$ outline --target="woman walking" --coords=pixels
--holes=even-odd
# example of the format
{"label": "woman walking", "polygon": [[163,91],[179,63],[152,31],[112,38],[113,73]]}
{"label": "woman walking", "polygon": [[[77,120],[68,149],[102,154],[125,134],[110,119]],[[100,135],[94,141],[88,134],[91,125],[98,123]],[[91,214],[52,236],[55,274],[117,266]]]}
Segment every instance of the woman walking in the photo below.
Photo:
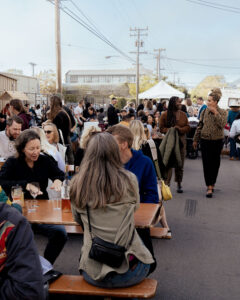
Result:
{"label": "woman walking", "polygon": [[[121,163],[118,145],[113,136],[107,133],[98,133],[91,138],[88,144],[81,166],[79,173],[72,179],[70,193],[73,213],[76,221],[84,227],[84,237],[79,268],[84,278],[89,283],[101,287],[109,288],[130,286],[138,283],[144,279],[148,274],[150,269],[150,264],[154,262],[151,254],[143,244],[135,228],[134,219],[134,211],[139,207],[139,198],[138,183],[135,175],[123,168]],[[124,247],[126,250],[121,260],[117,260],[119,266],[114,266],[95,257],[90,258],[89,255],[92,245],[92,236]]]}
{"label": "woman walking", "polygon": [[206,197],[211,198],[213,193],[220,165],[220,157],[223,144],[224,132],[224,127],[227,122],[227,112],[224,110],[219,108],[218,103],[222,95],[220,88],[214,88],[210,93],[208,97],[207,104],[207,108],[201,113],[200,117],[200,121],[196,130],[194,137],[193,147],[197,150],[197,145],[199,141],[201,146],[203,167],[205,181],[207,189]]}
{"label": "woman walking", "polygon": [[[174,128],[177,130],[179,138],[179,145],[180,151],[180,156],[181,164],[175,165],[175,180],[177,183],[177,193],[183,193],[182,186],[183,172],[184,160],[186,153],[186,133],[190,131],[190,128],[186,114],[181,110],[181,100],[177,97],[171,97],[169,101],[168,110],[161,115],[160,122],[160,132],[166,134],[169,130],[170,128]],[[167,172],[167,178],[165,181],[167,185],[171,185],[170,184],[172,173],[172,164],[169,159],[167,166],[166,164]],[[166,135],[165,138],[166,139],[172,138],[170,136]],[[161,147],[160,150],[161,152]]]}

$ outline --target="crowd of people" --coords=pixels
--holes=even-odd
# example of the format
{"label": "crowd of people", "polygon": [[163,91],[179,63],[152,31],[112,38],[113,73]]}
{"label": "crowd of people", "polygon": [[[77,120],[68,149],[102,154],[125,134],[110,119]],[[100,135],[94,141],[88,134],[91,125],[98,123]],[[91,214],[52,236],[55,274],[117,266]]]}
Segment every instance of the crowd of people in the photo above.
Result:
{"label": "crowd of people", "polygon": [[[240,157],[240,119],[239,108],[234,107],[228,112],[219,108],[218,103],[221,97],[221,89],[214,89],[209,93],[206,105],[201,97],[197,101],[198,106],[194,107],[190,98],[184,102],[176,96],[167,101],[145,100],[137,107],[131,102],[119,111],[116,107],[117,99],[113,97],[107,111],[102,108],[97,110],[91,104],[81,100],[75,108],[65,106],[58,95],[53,95],[50,100],[50,105],[37,106],[33,108],[23,104],[20,100],[14,99],[2,110],[0,121],[1,128],[0,137],[0,158],[5,161],[0,171],[0,185],[7,197],[11,198],[11,186],[21,185],[26,199],[32,199],[30,192],[34,181],[41,185],[36,199],[49,199],[48,188],[59,192],[67,172],[66,165],[74,165],[76,173],[71,180],[70,195],[74,219],[83,227],[84,235],[79,269],[88,283],[102,287],[120,287],[133,285],[141,281],[157,268],[149,228],[134,228],[134,214],[140,203],[162,203],[158,187],[158,183],[161,178],[170,187],[173,167],[175,171],[175,180],[178,193],[183,193],[184,162],[186,155],[186,138],[191,129],[190,118],[195,118],[197,123],[195,133],[192,139],[192,147],[196,152],[201,148],[204,176],[207,190],[206,197],[212,197],[217,179],[224,136],[224,128],[228,122],[230,126],[230,160]],[[43,299],[42,280],[39,261],[31,230],[47,236],[48,240],[43,256],[53,265],[67,241],[67,234],[63,225],[36,224],[31,227],[19,213],[0,202],[0,241],[5,247],[0,256],[0,299]],[[121,263],[117,266],[109,265],[105,262],[92,258],[89,253],[92,253],[93,236],[125,249]],[[163,204],[161,210],[161,226],[167,230],[166,238],[171,238],[171,231]],[[14,249],[26,247],[24,254]],[[34,267],[29,265],[29,261],[33,262]],[[16,298],[10,298],[14,293]]]}

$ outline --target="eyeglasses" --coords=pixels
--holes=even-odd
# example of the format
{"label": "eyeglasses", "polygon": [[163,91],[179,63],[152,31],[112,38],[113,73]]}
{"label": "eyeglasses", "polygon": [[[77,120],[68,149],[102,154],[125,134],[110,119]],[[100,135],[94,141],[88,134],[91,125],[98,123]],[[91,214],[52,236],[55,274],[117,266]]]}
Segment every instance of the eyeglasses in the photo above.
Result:
{"label": "eyeglasses", "polygon": [[45,132],[45,134],[49,134],[53,132],[49,130],[43,132]]}

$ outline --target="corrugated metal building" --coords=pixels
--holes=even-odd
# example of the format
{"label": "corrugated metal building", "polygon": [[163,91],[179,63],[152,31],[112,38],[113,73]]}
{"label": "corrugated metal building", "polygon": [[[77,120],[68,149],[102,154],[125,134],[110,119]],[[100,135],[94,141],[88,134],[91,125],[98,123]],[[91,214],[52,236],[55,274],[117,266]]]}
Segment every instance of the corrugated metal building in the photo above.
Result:
{"label": "corrugated metal building", "polygon": [[7,91],[16,91],[17,89],[17,79],[14,78],[5,74],[1,73],[0,74],[0,92]]}

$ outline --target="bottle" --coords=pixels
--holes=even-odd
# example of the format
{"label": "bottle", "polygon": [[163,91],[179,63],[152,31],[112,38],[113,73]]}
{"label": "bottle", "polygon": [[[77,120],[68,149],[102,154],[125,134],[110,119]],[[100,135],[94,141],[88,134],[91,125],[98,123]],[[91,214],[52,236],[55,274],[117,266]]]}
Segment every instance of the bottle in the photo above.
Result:
{"label": "bottle", "polygon": [[65,212],[71,212],[70,194],[70,181],[68,177],[68,173],[66,171],[65,176],[65,181],[64,179],[63,184],[61,189],[62,207],[62,211]]}

